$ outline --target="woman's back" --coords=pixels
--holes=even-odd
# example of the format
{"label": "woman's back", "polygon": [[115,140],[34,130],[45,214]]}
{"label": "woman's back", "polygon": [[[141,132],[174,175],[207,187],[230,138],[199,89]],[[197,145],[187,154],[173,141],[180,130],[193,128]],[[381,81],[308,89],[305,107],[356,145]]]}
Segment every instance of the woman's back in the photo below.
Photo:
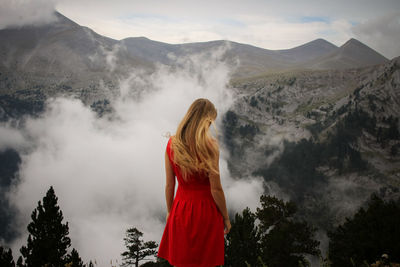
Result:
{"label": "woman's back", "polygon": [[173,135],[169,140],[167,144],[167,153],[171,164],[175,174],[176,175],[179,186],[185,189],[201,189],[204,187],[210,188],[210,183],[208,177],[205,172],[201,173],[196,173],[192,175],[188,175],[187,179],[185,180],[178,165],[173,162],[173,156],[174,152],[171,146],[172,142]]}
{"label": "woman's back", "polygon": [[[158,256],[168,260],[170,264],[180,267],[213,266],[224,264],[224,233],[229,233],[230,223],[219,174],[219,151],[217,142],[209,135],[209,128],[216,118],[217,113],[213,104],[208,99],[198,99],[193,102],[185,116],[179,125],[176,134],[168,140],[165,153],[166,186],[165,190],[167,209],[167,221],[159,247]],[[174,198],[175,183],[178,179],[178,188]]]}

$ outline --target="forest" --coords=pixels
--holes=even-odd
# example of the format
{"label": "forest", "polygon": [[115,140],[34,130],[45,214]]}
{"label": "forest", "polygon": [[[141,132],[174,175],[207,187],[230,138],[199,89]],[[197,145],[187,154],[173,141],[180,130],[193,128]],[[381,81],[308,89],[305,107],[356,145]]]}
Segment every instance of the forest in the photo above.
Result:
{"label": "forest", "polygon": [[[225,266],[257,266],[261,267],[296,266],[310,266],[310,256],[319,257],[320,266],[344,267],[363,266],[399,266],[400,258],[400,228],[400,199],[385,201],[373,193],[365,207],[360,208],[353,217],[347,218],[345,222],[329,232],[329,250],[324,256],[319,249],[319,241],[315,239],[316,227],[305,221],[297,219],[295,215],[299,210],[293,201],[285,201],[272,196],[262,195],[260,199],[260,204],[254,213],[248,208],[232,217],[232,228],[225,238]],[[58,204],[58,199],[52,185],[31,215],[31,221],[27,227],[29,233],[26,244],[20,248],[21,255],[15,260],[11,249],[0,246],[0,267],[35,267],[39,266],[70,267],[92,267],[98,265],[94,259],[84,263],[76,249],[71,247],[68,222],[64,222],[62,211]],[[154,241],[144,241],[143,234],[140,230],[133,226],[126,230],[126,236],[123,240],[127,251],[121,252],[122,262],[111,262],[110,266],[170,266],[165,260],[156,257],[158,244]]]}

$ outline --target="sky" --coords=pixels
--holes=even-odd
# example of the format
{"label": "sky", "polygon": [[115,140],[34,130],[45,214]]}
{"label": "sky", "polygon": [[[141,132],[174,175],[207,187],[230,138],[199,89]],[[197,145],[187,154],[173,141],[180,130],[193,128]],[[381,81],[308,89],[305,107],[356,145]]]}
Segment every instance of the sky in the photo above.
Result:
{"label": "sky", "polygon": [[129,37],[143,36],[158,41],[173,43],[197,42],[224,39],[249,44],[268,49],[285,49],[294,47],[321,37],[339,47],[351,38],[356,38],[390,59],[400,55],[400,0],[354,0],[350,1],[342,0],[333,1],[319,0],[292,1],[286,0],[252,0],[244,1],[238,0],[202,1],[172,0],[168,1],[156,0],[139,1],[135,0],[117,0],[113,1],[103,0],[2,0],[0,12],[0,28],[12,24],[32,23],[42,20],[46,21],[51,20],[49,10],[54,9],[81,25],[89,27],[98,33],[118,40]]}

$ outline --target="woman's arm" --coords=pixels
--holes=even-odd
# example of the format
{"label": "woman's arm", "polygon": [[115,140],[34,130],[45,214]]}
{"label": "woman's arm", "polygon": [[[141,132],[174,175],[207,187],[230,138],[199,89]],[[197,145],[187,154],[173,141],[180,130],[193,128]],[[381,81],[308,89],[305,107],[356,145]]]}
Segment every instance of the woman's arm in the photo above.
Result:
{"label": "woman's arm", "polygon": [[[231,226],[230,220],[228,214],[224,192],[221,183],[220,179],[220,175],[212,174],[209,177],[210,185],[211,189],[211,193],[216,204],[219,210],[223,217],[225,226],[225,230],[224,232],[225,234],[229,233]],[[219,171],[219,150],[218,152],[218,156],[215,164],[218,171]]]}
{"label": "woman's arm", "polygon": [[172,168],[168,155],[166,150],[165,155],[165,164],[166,178],[165,195],[166,199],[167,213],[166,220],[168,220],[169,215],[172,205],[174,196],[175,186],[175,175]]}

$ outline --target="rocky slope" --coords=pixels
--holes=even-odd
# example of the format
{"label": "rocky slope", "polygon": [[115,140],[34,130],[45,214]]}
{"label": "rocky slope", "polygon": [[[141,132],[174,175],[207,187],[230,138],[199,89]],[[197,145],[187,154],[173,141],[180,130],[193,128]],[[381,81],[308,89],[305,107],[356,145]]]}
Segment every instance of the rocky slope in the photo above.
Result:
{"label": "rocky slope", "polygon": [[[63,94],[75,95],[88,104],[105,101],[119,93],[116,89],[120,80],[126,79],[134,70],[150,74],[157,64],[176,66],[178,58],[190,56],[194,54],[211,52],[221,47],[226,47],[227,51],[222,59],[232,65],[238,65],[234,77],[244,77],[260,73],[283,71],[290,69],[338,69],[371,65],[387,62],[386,58],[354,39],[350,40],[340,48],[322,39],[318,39],[291,49],[279,50],[270,50],[228,41],[215,41],[199,43],[179,44],[174,45],[153,41],[143,37],[129,38],[118,41],[98,34],[86,27],[80,26],[56,11],[58,21],[49,25],[39,26],[27,26],[0,30],[0,105],[3,115],[14,116],[23,113],[30,113],[40,111],[45,97]],[[10,111],[10,104],[20,107]]]}
{"label": "rocky slope", "polygon": [[234,80],[231,85],[236,91],[236,101],[230,112],[224,117],[225,133],[225,142],[231,153],[230,170],[238,177],[262,176],[264,180],[266,190],[285,198],[295,199],[304,211],[303,216],[314,221],[321,228],[328,229],[348,216],[368,198],[371,193],[377,192],[384,197],[390,198],[399,196],[400,180],[400,159],[398,151],[400,147],[399,121],[400,113],[400,58],[396,58],[379,66],[341,70],[309,71],[287,72]]}

